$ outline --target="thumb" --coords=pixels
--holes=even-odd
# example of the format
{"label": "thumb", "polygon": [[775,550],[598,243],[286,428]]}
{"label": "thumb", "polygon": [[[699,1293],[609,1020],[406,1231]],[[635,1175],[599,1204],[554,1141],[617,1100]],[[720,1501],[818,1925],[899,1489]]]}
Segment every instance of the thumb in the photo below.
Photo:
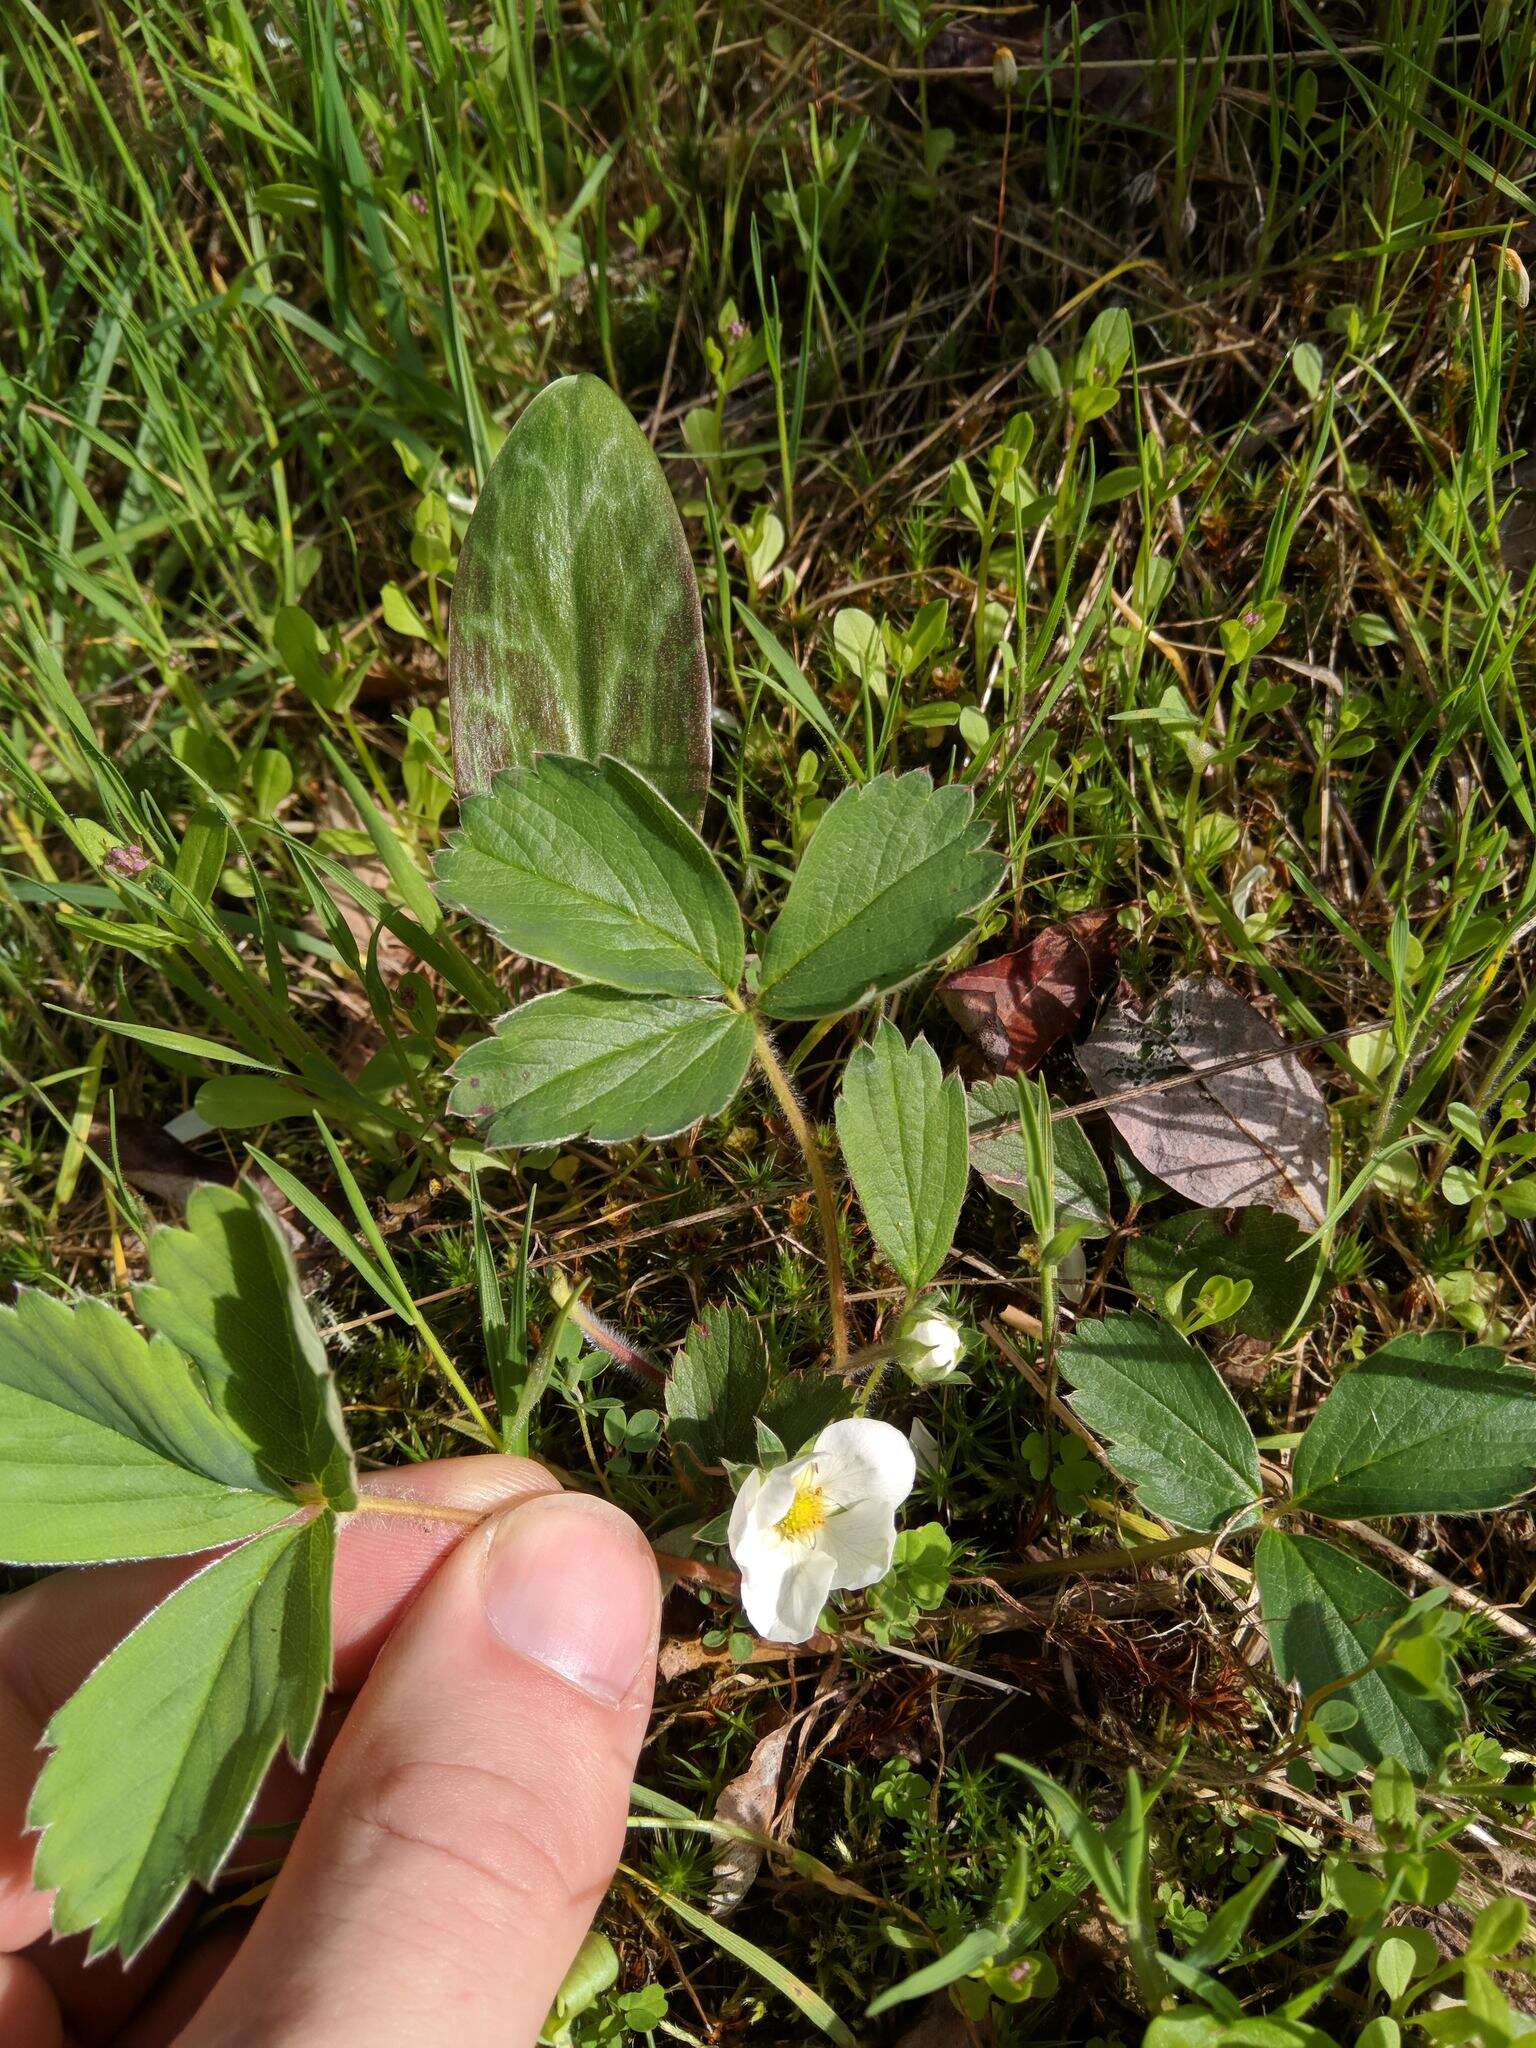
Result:
{"label": "thumb", "polygon": [[531,2048],[620,1857],[630,1782],[650,1710],[659,1622],[659,1583],[651,1553],[635,1524],[606,1502],[565,1493],[514,1505],[467,1538],[445,1562],[377,1661],[334,1746],[287,1861],[241,1952],[181,2041],[182,2048],[293,2048],[323,2040],[331,2048]]}

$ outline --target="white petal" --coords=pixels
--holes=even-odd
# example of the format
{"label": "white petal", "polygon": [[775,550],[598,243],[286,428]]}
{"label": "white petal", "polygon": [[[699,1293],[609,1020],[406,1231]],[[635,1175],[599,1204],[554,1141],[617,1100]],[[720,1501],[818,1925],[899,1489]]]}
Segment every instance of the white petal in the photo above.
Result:
{"label": "white petal", "polygon": [[936,1438],[920,1417],[914,1417],[909,1430],[909,1440],[912,1446],[917,1469],[926,1475],[937,1471],[940,1461],[940,1446]]}
{"label": "white petal", "polygon": [[812,1462],[811,1457],[800,1457],[780,1465],[762,1475],[762,1487],[755,1506],[754,1520],[762,1526],[772,1527],[781,1521],[794,1505],[800,1479]]}
{"label": "white petal", "polygon": [[743,1569],[742,1602],[751,1626],[764,1640],[789,1643],[805,1641],[813,1634],[831,1588],[835,1564],[830,1552],[819,1547],[797,1552],[781,1545],[776,1550],[764,1552]]}
{"label": "white petal", "polygon": [[763,1486],[765,1475],[759,1470],[753,1470],[747,1476],[737,1494],[732,1509],[728,1534],[728,1543],[733,1557],[738,1556],[738,1547],[745,1533],[754,1525],[756,1505]]}
{"label": "white petal", "polygon": [[884,1501],[870,1500],[832,1515],[822,1533],[822,1544],[834,1557],[834,1570],[831,1583],[833,1590],[860,1590],[876,1583],[890,1570],[896,1538],[894,1509]]}
{"label": "white petal", "polygon": [[886,1423],[865,1418],[851,1418],[832,1423],[817,1437],[813,1452],[829,1508],[851,1508],[867,1500],[883,1501],[892,1512],[909,1495],[917,1474],[912,1446],[898,1430]]}

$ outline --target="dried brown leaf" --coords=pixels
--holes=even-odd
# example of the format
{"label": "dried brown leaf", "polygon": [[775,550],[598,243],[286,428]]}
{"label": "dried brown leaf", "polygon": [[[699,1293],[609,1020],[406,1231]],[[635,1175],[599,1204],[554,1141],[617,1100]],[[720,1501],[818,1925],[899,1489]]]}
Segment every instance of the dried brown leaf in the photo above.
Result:
{"label": "dried brown leaf", "polygon": [[1143,1011],[1123,994],[1112,1003],[1077,1056],[1094,1093],[1105,1099],[1213,1064],[1250,1054],[1254,1062],[1182,1086],[1105,1106],[1119,1134],[1141,1165],[1190,1200],[1206,1208],[1264,1206],[1294,1217],[1305,1229],[1316,1229],[1326,1212],[1330,1145],[1327,1109],[1321,1093],[1293,1051],[1274,1056],[1285,1042],[1240,994],[1215,977],[1181,979]]}
{"label": "dried brown leaf", "polygon": [[[713,1817],[762,1835],[769,1834],[778,1804],[778,1785],[791,1724],[787,1721],[757,1741],[746,1769],[722,1790]],[[764,1850],[757,1842],[734,1840],[726,1843],[715,1863],[709,1905],[716,1918],[725,1918],[740,1905],[760,1871]]]}

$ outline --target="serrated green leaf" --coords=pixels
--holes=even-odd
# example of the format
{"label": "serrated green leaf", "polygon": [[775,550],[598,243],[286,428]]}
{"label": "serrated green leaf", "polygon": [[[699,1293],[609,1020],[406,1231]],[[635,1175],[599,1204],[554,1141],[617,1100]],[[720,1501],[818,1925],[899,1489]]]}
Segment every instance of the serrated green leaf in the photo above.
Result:
{"label": "serrated green leaf", "polygon": [[669,1435],[674,1444],[686,1447],[704,1465],[751,1461],[755,1455],[755,1422],[764,1401],[768,1378],[768,1356],[758,1326],[741,1309],[729,1307],[710,1310],[703,1322],[694,1325],[674,1363],[664,1391]]}
{"label": "serrated green leaf", "polygon": [[437,888],[442,901],[476,916],[516,952],[582,978],[634,992],[714,997],[737,989],[744,965],[745,939],[738,907],[713,856],[687,822],[635,772],[610,756],[597,764],[546,754],[532,767],[504,771],[487,793],[464,800],[460,827],[436,862]]}
{"label": "serrated green leaf", "polygon": [[640,428],[614,393],[594,376],[556,380],[526,407],[493,463],[464,537],[453,591],[448,658],[456,779],[461,794],[487,788],[498,771],[550,751],[592,760],[609,752],[635,767],[694,822],[702,815],[711,761],[709,680],[698,594],[689,548],[663,472]]}
{"label": "serrated green leaf", "polygon": [[[1368,1665],[1388,1627],[1404,1613],[1410,1602],[1391,1582],[1328,1543],[1272,1528],[1260,1538],[1255,1562],[1263,1615],[1275,1666],[1282,1679],[1297,1683],[1308,1696]],[[1349,1733],[1349,1745],[1372,1763],[1394,1756],[1420,1778],[1432,1769],[1458,1727],[1457,1717],[1438,1701],[1411,1690],[1389,1667],[1360,1677],[1340,1694],[1355,1706],[1360,1717]]]}
{"label": "serrated green leaf", "polygon": [[141,1318],[197,1362],[215,1409],[250,1447],[266,1470],[289,1485],[314,1487],[329,1505],[344,1511],[356,1505],[355,1474],[342,1411],[320,1342],[302,1295],[292,1254],[273,1216],[259,1198],[246,1190],[203,1185],[189,1197],[186,1227],[161,1229],[149,1241],[152,1282],[139,1288],[134,1299]]}
{"label": "serrated green leaf", "polygon": [[761,1419],[774,1432],[792,1456],[809,1444],[829,1423],[850,1413],[853,1405],[848,1384],[825,1372],[814,1370],[786,1375],[770,1388]]}
{"label": "serrated green leaf", "polygon": [[761,958],[760,1001],[766,1014],[787,1020],[837,1015],[903,983],[951,950],[969,931],[972,913],[997,890],[1005,864],[987,847],[988,826],[974,820],[971,791],[959,783],[935,789],[926,770],[900,776],[882,775],[861,787],[845,789],[825,813],[803,857],[778,918],[767,934]]}
{"label": "serrated green leaf", "polygon": [[13,1307],[0,1308],[0,1559],[19,1564],[90,1563],[141,1557],[190,1554],[247,1537],[293,1515],[297,1503],[262,1471],[249,1451],[218,1419],[188,1361],[161,1338],[148,1341],[108,1304],[87,1299],[70,1305],[26,1289]]}
{"label": "serrated green leaf", "polygon": [[494,1036],[475,1043],[455,1063],[449,1109],[456,1115],[484,1121],[483,1142],[492,1148],[548,1144],[586,1134],[601,1142],[672,1135],[725,1108],[740,1086],[753,1050],[751,1018],[722,1004],[684,998],[634,996],[603,988],[565,990],[533,999],[498,1021]]}
{"label": "serrated green leaf", "polygon": [[1061,1349],[1061,1372],[1072,1388],[1071,1404],[1089,1428],[1104,1439],[1113,1468],[1135,1488],[1149,1512],[1179,1527],[1198,1530],[1250,1525],[1262,1490],[1256,1441],[1236,1402],[1208,1359],[1176,1331],[1145,1314],[1117,1314],[1079,1322]]}
{"label": "serrated green leaf", "polygon": [[1126,1247],[1126,1281],[1149,1308],[1165,1312],[1169,1292],[1186,1274],[1193,1274],[1183,1292],[1184,1305],[1192,1305],[1207,1281],[1217,1275],[1251,1282],[1252,1291],[1230,1323],[1235,1332],[1271,1344],[1283,1336],[1306,1302],[1317,1258],[1315,1249],[1294,1258],[1304,1234],[1293,1219],[1273,1210],[1253,1208],[1240,1211],[1230,1231],[1220,1216],[1208,1210],[1188,1210],[1144,1228]]}
{"label": "serrated green leaf", "polygon": [[1296,1502],[1316,1514],[1337,1518],[1477,1512],[1505,1506],[1536,1485],[1536,1382],[1528,1369],[1508,1363],[1491,1346],[1462,1347],[1453,1334],[1399,1336],[1345,1374],[1325,1399],[1294,1453],[1292,1480]]}
{"label": "serrated green leaf", "polygon": [[58,1889],[52,1920],[59,1935],[90,1930],[92,1956],[116,1946],[130,1959],[151,1939],[191,1882],[212,1883],[234,1843],[281,1742],[301,1762],[312,1737],[330,1671],[330,1603],[335,1520],[326,1515],[258,1537],[193,1576],[125,1638],[53,1717],[43,1739],[52,1752],[32,1796],[26,1825],[43,1832],[34,1870],[38,1887]]}
{"label": "serrated green leaf", "polygon": [[944,1077],[937,1055],[923,1037],[908,1046],[891,1022],[882,1020],[872,1040],[859,1047],[848,1061],[834,1116],[844,1157],[875,1241],[908,1288],[915,1292],[935,1276],[951,1248],[964,1199],[969,1170],[965,1096],[958,1076]]}
{"label": "serrated green leaf", "polygon": [[[1014,1079],[1001,1077],[976,1083],[967,1094],[971,1162],[985,1182],[1018,1207],[1028,1211],[1028,1155],[1020,1127],[1018,1084]],[[1056,1213],[1058,1223],[1074,1222],[1087,1226],[1080,1235],[1097,1238],[1109,1235],[1113,1229],[1107,1171],[1077,1118],[1063,1118],[1052,1123]]]}

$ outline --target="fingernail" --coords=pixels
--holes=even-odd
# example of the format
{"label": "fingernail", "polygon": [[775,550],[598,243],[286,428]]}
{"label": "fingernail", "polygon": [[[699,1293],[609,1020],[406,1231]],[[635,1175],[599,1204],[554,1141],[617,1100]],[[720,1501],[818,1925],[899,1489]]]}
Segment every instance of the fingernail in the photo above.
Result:
{"label": "fingernail", "polygon": [[615,1705],[629,1697],[654,1651],[659,1617],[659,1583],[654,1560],[636,1524],[606,1501],[565,1493],[534,1499],[499,1517],[493,1528],[483,1571],[484,1610],[491,1629],[511,1650],[541,1665],[604,1704]]}

